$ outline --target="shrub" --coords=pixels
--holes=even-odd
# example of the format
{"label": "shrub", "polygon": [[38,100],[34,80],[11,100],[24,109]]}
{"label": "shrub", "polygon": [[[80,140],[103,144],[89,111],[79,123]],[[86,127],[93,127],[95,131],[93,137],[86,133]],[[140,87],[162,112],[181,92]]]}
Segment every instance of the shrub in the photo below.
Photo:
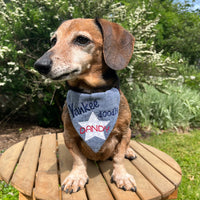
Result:
{"label": "shrub", "polygon": [[[153,1],[149,1],[130,11],[122,2],[115,0],[56,0],[58,1],[46,0],[42,1],[36,0],[29,1],[13,0],[8,1],[0,0],[0,95],[0,100],[1,104],[0,111],[0,119],[4,119],[0,123],[7,121],[15,114],[20,114],[20,119],[37,120],[41,125],[52,126],[59,125],[61,112],[67,90],[67,87],[63,84],[52,82],[45,79],[32,68],[34,61],[44,53],[49,47],[48,43],[50,36],[53,32],[63,20],[80,17],[85,17],[89,18],[102,17],[110,20],[119,23],[131,32],[136,37],[135,48],[135,52],[129,65],[126,69],[119,73],[124,88],[133,89],[136,84],[142,87],[144,82],[155,86],[158,90],[170,80],[179,80],[179,74],[177,69],[181,64],[180,60],[164,56],[162,51],[156,53],[154,41],[156,34],[156,26],[159,20],[159,16],[155,17],[150,8]],[[167,125],[159,126],[162,127],[169,127]],[[134,106],[134,102],[130,101]]]}
{"label": "shrub", "polygon": [[[154,33],[154,27],[159,19],[149,20],[145,19],[147,8],[144,6],[137,9],[135,14],[131,14],[127,12],[127,7],[119,2],[117,3],[113,0],[104,1],[106,0],[86,0],[82,1],[78,0],[74,1],[70,0],[66,1],[62,0],[54,1],[49,0],[41,1],[36,0],[30,1],[12,0],[7,3],[3,0],[0,0],[0,38],[1,36],[0,45],[0,91],[1,95],[0,100],[3,102],[1,108],[1,120],[6,121],[13,115],[17,113],[25,114],[25,118],[33,119],[36,118],[42,124],[47,125],[51,125],[55,119],[55,113],[59,113],[65,98],[67,88],[63,85],[46,81],[43,77],[39,75],[32,69],[34,61],[46,51],[49,47],[48,42],[51,34],[63,20],[80,17],[96,18],[96,16],[106,18],[112,21],[119,22],[129,29],[137,37],[136,50],[136,60],[140,59],[144,54],[143,50],[150,53],[145,53],[146,57],[151,58],[146,54],[156,56],[156,52],[152,49],[153,45],[152,42],[148,44]],[[129,72],[133,70],[133,66],[130,71],[124,73],[125,77],[130,79]],[[47,116],[43,116],[50,111],[54,111]],[[41,105],[38,109],[35,105],[39,103]],[[33,113],[38,113],[36,117],[32,116]],[[143,16],[142,21],[138,18]],[[140,63],[145,62],[141,59]],[[143,45],[142,49],[138,47]],[[141,38],[142,42],[138,42]],[[6,101],[2,100],[6,98]]]}
{"label": "shrub", "polygon": [[144,88],[140,88],[136,85],[131,92],[126,92],[131,107],[132,115],[132,125],[139,124],[145,127],[150,127],[148,126],[156,127],[160,129],[174,129],[183,128],[183,129],[191,127],[200,127],[200,104],[199,106],[200,98],[200,93],[185,86],[169,84],[168,87],[168,94],[161,93],[152,86],[144,85]]}
{"label": "shrub", "polygon": [[35,120],[42,125],[54,126],[60,124],[60,116],[67,89],[64,84],[57,83],[46,80],[33,69],[33,64],[49,47],[49,42],[50,36],[56,29],[63,20],[79,17],[89,17],[94,18],[97,16],[105,17],[114,16],[123,10],[120,4],[115,4],[113,0],[103,1],[105,0],[95,0],[97,1],[86,0],[82,1],[78,0],[74,1],[68,0],[69,1],[61,0],[56,1],[48,0],[40,1],[36,0],[30,1],[13,0],[9,1],[0,0],[0,85],[0,115],[1,123],[5,122],[18,113],[18,116],[14,119],[26,119],[31,122]]}

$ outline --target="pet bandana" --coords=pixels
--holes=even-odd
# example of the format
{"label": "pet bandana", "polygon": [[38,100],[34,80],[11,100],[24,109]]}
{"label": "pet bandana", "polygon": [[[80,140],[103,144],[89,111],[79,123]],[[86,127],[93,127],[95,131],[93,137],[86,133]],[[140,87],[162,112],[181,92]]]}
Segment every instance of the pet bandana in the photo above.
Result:
{"label": "pet bandana", "polygon": [[89,94],[81,93],[69,90],[67,94],[67,103],[71,120],[74,127],[79,135],[96,154],[100,149],[106,140],[109,136],[115,125],[118,117],[120,99],[120,95],[118,89],[113,88],[105,92],[101,92]]}

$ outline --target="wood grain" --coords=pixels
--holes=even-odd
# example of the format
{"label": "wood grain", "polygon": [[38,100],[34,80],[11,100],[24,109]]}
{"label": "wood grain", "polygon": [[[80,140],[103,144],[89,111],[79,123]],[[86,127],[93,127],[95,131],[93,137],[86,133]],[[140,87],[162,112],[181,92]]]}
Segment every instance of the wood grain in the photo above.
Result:
{"label": "wood grain", "polygon": [[59,198],[59,190],[58,173],[57,166],[56,145],[56,134],[52,134],[50,135],[44,135],[43,138],[42,142],[41,153],[39,161],[39,165],[38,170],[36,176],[36,180],[35,185],[34,194],[37,199],[52,200],[58,200]]}
{"label": "wood grain", "polygon": [[0,159],[0,175],[3,180],[8,183],[9,183],[10,180],[13,174],[13,172],[15,168],[20,156],[24,146],[25,142],[26,141],[22,141],[12,146],[4,152]]}
{"label": "wood grain", "polygon": [[11,184],[17,189],[21,192],[29,196],[33,195],[32,194],[32,191],[35,178],[36,171],[37,167],[39,154],[40,150],[41,140],[42,140],[42,136],[37,136],[29,138],[26,144],[23,152],[20,158],[18,165],[11,181]]}
{"label": "wood grain", "polygon": [[[59,160],[60,174],[60,181],[61,185],[62,183],[67,176],[68,176],[70,172],[72,167],[72,163],[73,161],[72,157],[70,153],[66,147],[64,141],[63,134],[58,134],[58,156]],[[76,193],[70,194],[72,195],[64,193],[62,190],[61,195],[63,200],[87,200],[87,195],[86,197],[85,189]]]}
{"label": "wood grain", "polygon": [[176,189],[173,193],[169,195],[167,199],[177,199],[178,197],[178,189]]}
{"label": "wood grain", "polygon": [[175,186],[161,174],[153,167],[148,163],[138,154],[137,157],[138,158],[132,161],[132,162],[137,169],[146,177],[157,190],[161,193],[162,197],[166,197],[172,192],[175,190]]}
{"label": "wood grain", "polygon": [[22,194],[24,193],[19,192],[19,200],[33,200],[33,198],[29,196]]}
{"label": "wood grain", "polygon": [[131,141],[131,147],[143,158],[151,165],[157,170],[171,182],[177,187],[180,184],[181,180],[181,174],[180,174],[168,165],[162,160],[160,159],[145,148],[140,144],[134,141]]}
{"label": "wood grain", "polygon": [[146,144],[141,143],[139,143],[151,152],[162,160],[168,165],[178,172],[179,174],[183,174],[182,173],[180,166],[178,164],[172,157],[165,153],[157,149],[156,148]]}
{"label": "wood grain", "polygon": [[88,160],[88,173],[90,180],[89,178],[89,183],[86,187],[87,189],[87,193],[90,200],[114,200],[114,199],[103,177],[98,169],[98,168],[95,162],[91,161]]}
{"label": "wood grain", "polygon": [[130,161],[126,160],[125,161],[125,167],[127,170],[127,172],[134,176],[137,186],[137,193],[140,198],[144,200],[157,200],[161,199],[161,195],[158,191],[143,175]]}
{"label": "wood grain", "polygon": [[112,170],[113,170],[112,161],[98,162],[88,161],[87,170],[90,179],[88,184],[85,189],[71,195],[61,191],[60,186],[71,170],[73,161],[72,157],[65,145],[63,135],[62,133],[58,134],[56,140],[56,134],[33,137],[14,145],[4,152],[0,158],[0,177],[8,183],[11,179],[11,184],[20,191],[19,196],[19,200],[48,200],[55,200],[59,199],[66,200],[145,200],[173,199],[177,198],[178,191],[178,187],[181,181],[182,174],[181,169],[177,162],[167,154],[155,148],[145,144],[131,141],[130,145],[137,153],[137,158],[131,162],[127,160],[124,161],[124,165],[128,172],[134,176],[137,186],[137,192],[124,191],[121,189],[117,188],[115,184],[110,182]]}
{"label": "wood grain", "polygon": [[117,186],[113,183],[111,183],[111,175],[113,167],[112,166],[112,162],[110,161],[106,161],[104,162],[100,162],[99,165],[105,179],[113,195],[116,200],[140,200],[140,199],[137,194],[131,191],[124,191],[121,189],[117,188]]}

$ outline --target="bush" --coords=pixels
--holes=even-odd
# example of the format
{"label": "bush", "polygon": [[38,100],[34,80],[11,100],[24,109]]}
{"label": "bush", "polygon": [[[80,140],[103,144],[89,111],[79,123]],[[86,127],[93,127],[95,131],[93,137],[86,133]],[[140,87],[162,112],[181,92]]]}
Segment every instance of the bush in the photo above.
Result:
{"label": "bush", "polygon": [[[172,125],[172,122],[161,122],[160,119],[164,119],[163,112],[158,113],[155,102],[155,111],[151,110],[152,114],[146,113],[136,107],[137,100],[133,101],[131,95],[137,94],[139,99],[140,89],[135,89],[135,85],[142,87],[144,83],[155,86],[159,91],[171,80],[180,82],[180,80],[185,79],[181,83],[186,83],[192,87],[199,81],[198,74],[195,75],[195,81],[190,79],[191,74],[188,79],[187,75],[179,76],[181,72],[181,66],[185,65],[181,56],[177,55],[171,57],[163,56],[163,51],[157,52],[154,44],[157,31],[156,27],[158,24],[160,17],[151,11],[153,0],[137,4],[132,7],[129,3],[126,4],[117,0],[56,0],[58,1],[46,0],[42,1],[36,0],[29,1],[13,0],[8,1],[0,0],[0,97],[0,124],[12,118],[31,121],[37,121],[40,125],[51,126],[57,126],[61,123],[60,116],[67,91],[67,87],[63,84],[52,82],[39,75],[33,68],[33,64],[37,58],[41,56],[49,47],[48,43],[49,39],[52,34],[63,20],[80,17],[87,18],[103,17],[111,21],[119,23],[131,32],[136,37],[135,50],[132,59],[129,65],[126,69],[119,73],[122,87],[128,91],[130,103],[135,117],[135,123],[139,123],[139,118],[144,125],[149,123],[161,128],[177,126],[182,126],[181,122]],[[147,90],[153,91],[153,87],[149,87],[145,86]],[[162,95],[154,91],[156,96]],[[162,118],[158,118],[159,114],[161,114]],[[143,118],[142,115],[150,115]],[[160,103],[158,107],[163,107]],[[129,94],[130,90],[134,91]],[[135,116],[138,112],[139,116]],[[157,118],[153,119],[154,115]]]}
{"label": "bush", "polygon": [[40,1],[36,0],[30,1],[13,0],[9,1],[0,0],[0,86],[0,124],[7,121],[11,118],[23,120],[26,119],[29,121],[37,121],[40,125],[51,126],[58,126],[61,121],[59,116],[61,115],[62,107],[66,97],[67,87],[63,84],[47,81],[33,69],[34,62],[50,47],[49,42],[50,36],[60,24],[64,20],[79,17],[87,17],[94,18],[97,16],[103,17],[114,16],[119,13],[120,9],[122,10],[121,5],[115,4],[113,0],[103,1],[105,0],[95,0],[97,1],[86,0],[82,1],[78,0],[74,1],[68,0],[69,1],[62,0],[54,1],[50,0]]}
{"label": "bush", "polygon": [[[1,112],[0,118],[6,121],[16,114],[23,114],[24,118],[33,120],[36,119],[41,125],[52,125],[57,115],[61,112],[67,90],[67,88],[63,85],[46,81],[43,77],[39,75],[32,69],[34,61],[44,53],[49,47],[48,42],[51,34],[63,20],[80,17],[96,18],[96,16],[105,18],[120,23],[125,27],[127,27],[136,38],[135,53],[130,66],[123,74],[126,80],[132,81],[131,77],[143,77],[147,81],[149,74],[144,71],[155,71],[150,69],[155,67],[157,63],[166,64],[161,57],[162,53],[156,53],[154,49],[153,37],[155,37],[155,26],[158,22],[158,18],[150,20],[148,18],[152,14],[144,4],[136,9],[135,14],[133,11],[129,12],[126,6],[119,2],[112,0],[100,0],[68,1],[62,0],[54,1],[50,0],[40,1],[36,0],[30,1],[12,0],[7,3],[3,0],[0,0],[0,38],[1,36],[0,45],[0,101],[2,101]],[[148,70],[144,68],[139,67],[140,63],[143,66],[148,66]],[[59,120],[53,124],[59,124]],[[137,79],[138,83],[143,80]],[[34,106],[39,103],[40,107]],[[45,111],[52,111],[52,115],[48,112]],[[133,63],[137,63],[134,68]],[[45,116],[47,112],[49,115]],[[146,58],[145,60],[140,58]]]}
{"label": "bush", "polygon": [[133,90],[128,92],[126,88],[125,93],[128,99],[129,103],[131,107],[132,115],[132,125],[139,124],[144,127],[156,127],[160,129],[176,129],[181,128],[185,129],[191,127],[200,127],[200,104],[199,106],[200,98],[200,93],[185,86],[178,85],[174,85],[170,84],[168,87],[168,94],[161,93],[152,86],[144,85],[144,88],[140,88],[136,85]]}

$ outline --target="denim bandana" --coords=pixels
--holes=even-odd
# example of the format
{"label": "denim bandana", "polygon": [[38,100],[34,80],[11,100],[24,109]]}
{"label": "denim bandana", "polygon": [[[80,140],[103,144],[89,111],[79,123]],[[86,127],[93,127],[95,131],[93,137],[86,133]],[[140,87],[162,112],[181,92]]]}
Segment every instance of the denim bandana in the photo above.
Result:
{"label": "denim bandana", "polygon": [[76,91],[69,90],[67,94],[67,103],[71,120],[74,127],[79,135],[96,154],[100,149],[109,136],[115,125],[118,117],[120,99],[120,95],[118,89],[113,88],[105,92],[101,92],[89,94],[74,92]]}

